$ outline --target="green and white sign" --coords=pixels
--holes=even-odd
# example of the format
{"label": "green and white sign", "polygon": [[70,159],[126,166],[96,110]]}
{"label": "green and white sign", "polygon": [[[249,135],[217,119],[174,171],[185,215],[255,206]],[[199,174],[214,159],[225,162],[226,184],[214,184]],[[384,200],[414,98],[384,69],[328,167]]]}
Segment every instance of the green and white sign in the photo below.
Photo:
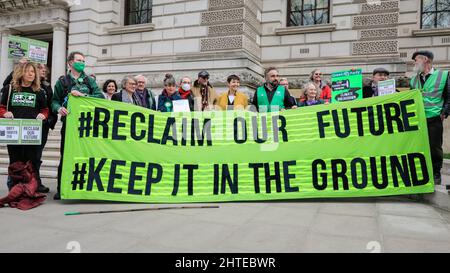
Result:
{"label": "green and white sign", "polygon": [[17,59],[26,58],[33,62],[46,64],[48,56],[48,50],[49,44],[46,42],[15,36],[9,36],[9,42],[8,55],[10,59]]}
{"label": "green and white sign", "polygon": [[221,111],[177,113],[162,113],[123,103],[99,99],[70,96],[67,123],[61,194],[63,199],[104,200],[129,202],[172,203],[246,201],[315,198],[360,197],[429,193],[434,191],[433,175],[423,101],[420,91],[414,90],[371,99],[302,108],[274,113],[258,113],[247,111]]}
{"label": "green and white sign", "polygon": [[348,101],[359,100],[363,99],[363,95],[362,88],[363,84],[362,69],[356,69],[354,70],[349,70],[332,73],[332,103],[337,102],[343,102]]}
{"label": "green and white sign", "polygon": [[396,83],[395,79],[391,79],[387,80],[378,82],[378,95],[381,96],[388,95],[396,93]]}
{"label": "green and white sign", "polygon": [[0,144],[17,145],[41,145],[42,125],[42,120],[20,119],[6,119],[2,118],[0,121]]}

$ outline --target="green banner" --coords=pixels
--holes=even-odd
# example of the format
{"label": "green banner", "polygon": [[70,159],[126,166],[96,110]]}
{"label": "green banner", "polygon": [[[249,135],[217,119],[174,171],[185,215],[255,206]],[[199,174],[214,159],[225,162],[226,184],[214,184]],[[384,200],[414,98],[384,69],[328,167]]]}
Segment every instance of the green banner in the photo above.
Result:
{"label": "green banner", "polygon": [[15,36],[9,36],[8,57],[11,59],[16,59],[27,58],[33,62],[46,64],[48,56],[48,50],[49,44],[46,42]]}
{"label": "green banner", "polygon": [[348,101],[359,100],[363,99],[363,95],[362,88],[363,84],[362,71],[361,69],[355,69],[351,70],[343,71],[332,73],[332,102],[343,102]]}
{"label": "green banner", "polygon": [[41,145],[42,127],[42,120],[22,119],[6,119],[2,118],[0,121],[0,144],[23,145]]}
{"label": "green banner", "polygon": [[360,197],[428,193],[434,191],[426,121],[421,93],[417,90],[357,101],[309,107],[275,113],[259,114],[248,111],[201,112],[183,113],[161,113],[128,104],[98,99],[70,97],[67,124],[61,195],[63,199],[103,200],[132,202],[169,203],[209,202],[340,197]]}

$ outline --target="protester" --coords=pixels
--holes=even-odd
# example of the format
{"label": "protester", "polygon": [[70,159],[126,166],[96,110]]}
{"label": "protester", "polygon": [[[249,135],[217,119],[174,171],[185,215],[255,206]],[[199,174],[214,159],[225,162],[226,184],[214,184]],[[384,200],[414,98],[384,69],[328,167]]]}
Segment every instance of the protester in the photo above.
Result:
{"label": "protester", "polygon": [[61,119],[62,123],[60,153],[61,155],[58,170],[58,183],[57,192],[54,197],[55,201],[60,199],[61,176],[62,174],[62,167],[64,152],[66,117],[69,113],[67,109],[68,97],[69,94],[75,97],[86,97],[104,98],[102,92],[98,87],[94,79],[86,75],[84,71],[85,67],[85,57],[83,53],[79,52],[73,52],[69,54],[67,62],[69,69],[69,73],[65,76],[61,76],[56,83],[54,90],[54,95],[52,101],[52,111],[59,114],[62,118]]}
{"label": "protester", "polygon": [[371,83],[367,86],[363,86],[363,98],[375,97],[379,95],[378,90],[378,82],[387,80],[389,77],[389,72],[387,69],[383,68],[377,68],[373,70],[373,75]]}
{"label": "protester", "polygon": [[279,84],[281,85],[279,86],[284,86],[288,91],[289,87],[289,82],[287,78],[280,78]]}
{"label": "protester", "polygon": [[111,100],[112,96],[117,92],[118,88],[117,84],[115,80],[110,79],[105,82],[102,89],[103,90],[103,94],[106,100]]}
{"label": "protester", "polygon": [[182,98],[177,90],[176,81],[172,74],[166,74],[165,76],[164,83],[164,87],[165,87],[158,99],[158,110],[162,112],[174,112],[173,101],[178,100],[182,100]]}
{"label": "protester", "polygon": [[[13,76],[12,83],[4,87],[2,91],[2,95],[0,105],[0,118],[6,118],[11,119],[15,118],[22,119],[35,119],[46,120],[49,115],[49,109],[46,102],[45,91],[41,89],[41,85],[39,73],[35,64],[29,63],[17,65],[14,71]],[[10,165],[19,162],[26,163],[30,160],[36,173],[40,166],[41,145],[7,145]],[[42,185],[38,172],[35,178],[39,181],[37,192],[48,192],[48,188]],[[7,186],[11,190],[12,184]]]}
{"label": "protester", "polygon": [[317,91],[318,88],[316,84],[312,82],[310,82],[304,85],[304,94],[305,100],[298,103],[299,108],[300,107],[310,106],[317,105],[325,103],[320,99],[319,94]]}
{"label": "protester", "polygon": [[[55,126],[58,120],[57,114],[49,110],[48,118],[43,122],[41,147],[39,156],[40,162],[39,167],[36,171],[39,175],[39,180],[40,178],[40,167],[42,164],[42,154],[47,142],[50,129],[53,130],[55,129]],[[53,95],[53,91],[49,79],[50,72],[46,64],[38,64],[37,68],[38,68],[40,78],[41,82],[41,87],[45,92],[45,96],[47,105],[50,109],[52,103]],[[40,191],[45,193],[49,192],[49,188],[41,187]],[[42,185],[41,179],[39,181],[39,185]]]}
{"label": "protester", "polygon": [[412,58],[414,61],[414,72],[417,74],[411,78],[410,85],[411,89],[419,89],[422,93],[426,116],[427,120],[429,140],[432,160],[434,180],[435,184],[441,184],[441,172],[443,161],[443,121],[447,118],[450,113],[450,86],[449,71],[436,69],[433,65],[434,56],[432,52],[428,51],[418,51],[413,54]]}
{"label": "protester", "polygon": [[147,78],[142,75],[135,76],[135,80],[137,84],[136,89],[136,93],[138,101],[138,105],[139,105],[148,109],[155,110],[156,110],[156,107],[155,98],[151,91],[146,88],[148,82]]}
{"label": "protester", "polygon": [[[14,70],[7,76],[8,77],[4,80],[3,84],[3,88],[4,87],[8,85],[12,82]],[[23,64],[29,63],[30,62],[29,59],[25,58],[21,58],[18,62],[17,66]],[[1,95],[1,91],[0,93]]]}
{"label": "protester", "polygon": [[259,112],[271,112],[278,111],[286,109],[294,109],[298,107],[293,103],[290,93],[283,86],[279,85],[279,75],[278,71],[275,67],[271,67],[265,70],[266,83],[258,88],[253,97],[253,103]]}
{"label": "protester", "polygon": [[[289,82],[287,78],[280,78],[280,85],[285,87],[286,90],[289,91]],[[291,100],[292,104],[296,105],[297,103],[295,97],[291,95]]]}
{"label": "protester", "polygon": [[243,93],[238,91],[240,84],[240,78],[236,75],[230,75],[227,79],[228,86],[229,90],[225,92],[219,97],[217,101],[217,105],[220,110],[244,110],[248,105],[248,97]]}
{"label": "protester", "polygon": [[125,76],[123,80],[122,81],[122,90],[118,92],[113,95],[111,100],[113,101],[117,101],[136,105],[141,106],[139,103],[141,103],[136,92],[136,88],[137,84],[135,78],[131,76]]}
{"label": "protester", "polygon": [[216,92],[214,88],[209,81],[210,75],[207,71],[203,70],[198,75],[198,79],[194,83],[192,90],[192,94],[194,95],[195,103],[195,111],[205,111],[214,110],[214,105],[218,97]]}
{"label": "protester", "polygon": [[324,101],[326,103],[331,103],[332,95],[332,91],[328,84],[322,79],[322,72],[318,69],[314,69],[311,73],[309,78],[311,82],[314,82],[319,88],[319,90],[317,90],[319,94],[320,99]]}
{"label": "protester", "polygon": [[182,99],[187,99],[189,102],[189,106],[191,111],[194,111],[194,98],[191,88],[192,90],[192,81],[190,77],[186,76],[184,76],[180,81],[180,85],[178,91]]}

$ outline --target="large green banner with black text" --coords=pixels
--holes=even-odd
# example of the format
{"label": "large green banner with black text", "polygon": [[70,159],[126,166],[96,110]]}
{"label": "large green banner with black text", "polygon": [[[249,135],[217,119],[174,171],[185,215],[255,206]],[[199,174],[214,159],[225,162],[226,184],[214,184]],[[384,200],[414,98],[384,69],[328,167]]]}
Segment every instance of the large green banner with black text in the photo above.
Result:
{"label": "large green banner with black text", "polygon": [[416,90],[356,101],[308,107],[274,113],[257,113],[250,111],[227,111],[180,113],[162,113],[123,103],[98,99],[70,97],[67,124],[61,193],[63,199],[102,200],[133,202],[167,203],[210,202],[344,197],[361,197],[427,193],[434,191],[426,121],[421,93]]}

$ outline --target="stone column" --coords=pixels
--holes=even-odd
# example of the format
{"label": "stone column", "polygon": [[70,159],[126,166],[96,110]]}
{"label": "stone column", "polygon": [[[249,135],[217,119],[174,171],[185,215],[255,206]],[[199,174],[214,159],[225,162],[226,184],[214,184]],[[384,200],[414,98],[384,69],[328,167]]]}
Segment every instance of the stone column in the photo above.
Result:
{"label": "stone column", "polygon": [[13,61],[9,59],[8,58],[8,36],[12,34],[11,33],[8,29],[4,29],[0,31],[1,47],[0,51],[1,49],[0,61],[1,59],[0,68],[0,87],[2,86],[3,82],[13,69]]}
{"label": "stone column", "polygon": [[53,29],[53,46],[51,76],[51,82],[52,86],[54,86],[59,77],[66,74],[66,70],[67,46],[67,25],[63,23],[52,23]]}

